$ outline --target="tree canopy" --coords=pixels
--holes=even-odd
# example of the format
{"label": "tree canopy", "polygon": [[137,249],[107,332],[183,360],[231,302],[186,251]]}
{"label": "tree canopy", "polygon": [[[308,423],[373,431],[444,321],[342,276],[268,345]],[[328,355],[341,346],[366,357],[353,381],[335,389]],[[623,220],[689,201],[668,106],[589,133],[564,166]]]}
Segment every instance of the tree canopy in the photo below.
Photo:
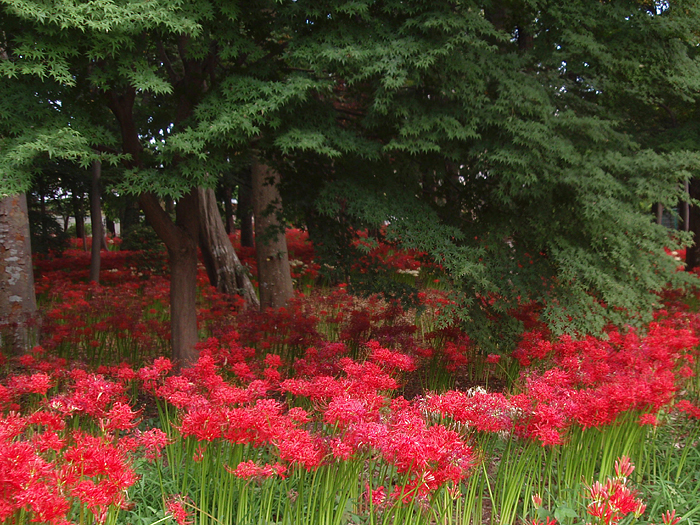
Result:
{"label": "tree canopy", "polygon": [[1,0],[0,81],[0,194],[23,192],[42,159],[58,157],[88,165],[97,158],[123,167],[118,191],[134,193],[154,214],[159,198],[174,198],[181,202],[198,186],[213,186],[219,174],[246,168],[257,155],[281,174],[281,190],[287,217],[307,225],[330,265],[350,267],[357,258],[352,240],[358,228],[371,228],[402,247],[420,250],[447,273],[460,299],[458,313],[481,344],[498,349],[496,333],[522,327],[511,314],[519,304],[544,304],[542,315],[555,331],[581,333],[650,316],[656,291],[683,278],[663,248],[687,241],[654,224],[647,209],[654,201],[672,205],[682,198],[681,184],[696,175],[700,164],[696,135],[679,133],[679,116],[695,107],[700,87],[696,1],[487,1],[315,0],[238,2],[97,0],[68,2]]}

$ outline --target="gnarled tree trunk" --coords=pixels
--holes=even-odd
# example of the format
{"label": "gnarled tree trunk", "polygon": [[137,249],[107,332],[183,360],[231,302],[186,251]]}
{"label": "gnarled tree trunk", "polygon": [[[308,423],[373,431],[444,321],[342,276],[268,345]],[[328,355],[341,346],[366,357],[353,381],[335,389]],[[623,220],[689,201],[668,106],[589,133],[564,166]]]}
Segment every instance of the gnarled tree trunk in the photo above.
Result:
{"label": "gnarled tree trunk", "polygon": [[255,227],[255,239],[258,268],[258,282],[261,310],[268,307],[277,308],[284,307],[294,294],[284,228],[278,217],[282,210],[281,198],[278,190],[278,186],[280,178],[279,173],[254,158],[252,166],[252,191]]}
{"label": "gnarled tree trunk", "polygon": [[199,197],[200,228],[199,237],[200,246],[210,282],[214,286],[222,293],[242,295],[247,306],[258,309],[260,304],[254,288],[243,266],[237,256],[226,233],[225,228],[218,209],[214,189],[198,189]]}
{"label": "gnarled tree trunk", "polygon": [[26,351],[36,342],[38,329],[36,316],[37,308],[35,294],[26,195],[22,194],[0,198],[0,347],[4,353],[17,355]]}

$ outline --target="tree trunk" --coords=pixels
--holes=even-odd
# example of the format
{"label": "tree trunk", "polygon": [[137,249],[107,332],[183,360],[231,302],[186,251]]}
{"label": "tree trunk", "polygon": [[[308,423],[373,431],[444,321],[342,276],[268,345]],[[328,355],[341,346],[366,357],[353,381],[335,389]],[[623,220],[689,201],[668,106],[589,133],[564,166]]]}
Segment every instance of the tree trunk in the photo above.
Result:
{"label": "tree trunk", "polygon": [[186,241],[180,249],[172,249],[168,247],[171,274],[170,293],[171,321],[171,338],[173,358],[178,366],[187,366],[195,363],[198,357],[195,346],[198,341],[198,335],[196,313],[196,295],[197,253],[196,244]]}
{"label": "tree trunk", "polygon": [[129,235],[132,228],[138,225],[140,221],[140,215],[139,204],[130,195],[126,195],[119,198],[124,200],[125,204],[122,215],[120,218],[120,237],[125,240]]}
{"label": "tree trunk", "polygon": [[196,313],[196,299],[197,253],[199,220],[198,197],[197,189],[193,189],[187,194],[179,199],[176,205],[176,219],[174,224],[155,196],[149,193],[141,194],[139,201],[149,222],[166,245],[169,257],[171,275],[170,290],[172,356],[178,366],[192,365],[199,358],[195,346],[198,340]]}
{"label": "tree trunk", "polygon": [[254,288],[243,266],[238,258],[227,234],[217,206],[214,190],[199,188],[199,201],[200,225],[199,238],[200,246],[210,282],[214,286],[221,292],[227,294],[239,294],[243,296],[246,306],[259,309],[260,304]]}
{"label": "tree trunk", "polygon": [[[700,265],[700,207],[692,204],[689,208],[689,229],[693,234],[694,244],[686,249],[686,268],[689,272]],[[689,186],[689,195],[691,199],[700,199],[700,179],[691,179]]]}
{"label": "tree trunk", "polygon": [[99,283],[100,268],[101,262],[101,249],[104,239],[104,235],[102,225],[101,200],[101,190],[100,186],[101,172],[101,162],[98,160],[93,162],[92,171],[92,183],[90,196],[92,235],[91,260],[89,278],[90,282]]}
{"label": "tree trunk", "polygon": [[682,209],[683,225],[683,231],[688,232],[690,223],[690,214],[689,193],[690,191],[689,186],[689,182],[687,179],[684,183],[684,190],[686,197],[680,204],[680,208]]}
{"label": "tree trunk", "polygon": [[248,179],[239,184],[238,191],[238,198],[237,215],[240,222],[240,239],[242,247],[254,247],[253,207],[250,177],[245,177]]}
{"label": "tree trunk", "polygon": [[252,195],[255,225],[255,240],[257,257],[259,290],[261,310],[268,307],[275,308],[283,308],[294,295],[284,227],[278,216],[282,210],[281,198],[278,189],[280,177],[278,172],[261,163],[258,159],[254,157],[252,168]]}
{"label": "tree trunk", "polygon": [[225,200],[224,204],[225,218],[224,225],[225,223],[225,230],[227,235],[233,233],[235,229],[235,220],[232,202],[232,190],[231,186],[227,184],[224,189],[224,194]]}
{"label": "tree trunk", "polygon": [[26,194],[5,197],[0,199],[0,348],[7,354],[17,355],[26,351],[36,342],[38,333],[36,312],[37,308],[35,296]]}
{"label": "tree trunk", "polygon": [[75,221],[76,231],[76,238],[83,240],[83,247],[84,251],[87,251],[86,239],[85,230],[85,223],[83,211],[83,207],[82,198],[78,197],[77,192],[73,191],[72,199],[72,203]]}

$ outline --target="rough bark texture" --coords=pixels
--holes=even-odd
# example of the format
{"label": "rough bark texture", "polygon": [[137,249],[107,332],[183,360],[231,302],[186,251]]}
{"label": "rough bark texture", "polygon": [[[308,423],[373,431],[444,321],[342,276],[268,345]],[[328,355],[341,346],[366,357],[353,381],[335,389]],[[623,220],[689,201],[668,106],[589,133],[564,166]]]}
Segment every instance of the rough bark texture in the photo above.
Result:
{"label": "rough bark texture", "polygon": [[102,224],[101,199],[101,190],[100,186],[101,172],[101,161],[94,161],[92,168],[92,183],[90,196],[91,214],[92,237],[91,258],[89,281],[99,283],[99,279],[101,262],[101,248],[104,241],[104,234]]}
{"label": "rough bark texture", "polygon": [[5,354],[19,354],[30,348],[36,341],[38,329],[36,322],[37,305],[35,297],[26,194],[0,198],[0,347]]}
{"label": "rough bark texture", "polygon": [[252,168],[252,191],[255,226],[255,239],[258,268],[258,279],[261,310],[268,307],[280,308],[286,305],[293,295],[293,285],[289,263],[286,239],[283,228],[278,219],[278,215],[282,209],[281,199],[278,189],[280,174],[263,164],[258,160],[254,158]]}
{"label": "rough bark texture", "polygon": [[214,286],[222,293],[242,295],[247,306],[258,309],[260,305],[256,292],[227,235],[217,205],[216,197],[213,189],[205,189],[199,188],[199,195],[200,230],[199,235],[200,246],[210,282]]}

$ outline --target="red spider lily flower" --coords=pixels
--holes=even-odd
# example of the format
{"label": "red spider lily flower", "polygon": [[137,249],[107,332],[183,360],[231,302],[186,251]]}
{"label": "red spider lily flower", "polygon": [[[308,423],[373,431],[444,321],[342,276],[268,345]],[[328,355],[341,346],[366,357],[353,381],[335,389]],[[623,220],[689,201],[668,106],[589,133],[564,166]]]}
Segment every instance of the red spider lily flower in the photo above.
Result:
{"label": "red spider lily flower", "polygon": [[370,341],[365,344],[370,351],[369,359],[390,369],[395,369],[406,372],[413,371],[417,369],[414,359],[407,355],[399,352],[392,351],[382,347],[378,341]]}
{"label": "red spider lily flower", "polygon": [[267,353],[264,362],[268,367],[274,367],[276,368],[282,366],[283,362],[281,356],[280,356],[276,354],[271,354]]}
{"label": "red spider lily flower", "polygon": [[541,521],[537,518],[536,518],[529,522],[529,525],[558,525],[558,524],[557,520],[548,516],[547,516],[544,522]]}
{"label": "red spider lily flower", "polygon": [[501,359],[501,355],[495,354],[488,354],[486,361],[490,364],[497,364],[499,363]]}
{"label": "red spider lily flower", "polygon": [[300,407],[291,407],[288,412],[287,415],[290,419],[299,423],[305,423],[311,421],[309,414],[307,411]]}
{"label": "red spider lily flower", "polygon": [[66,444],[66,439],[61,437],[55,432],[50,430],[33,435],[31,439],[31,443],[38,452],[43,453],[52,450],[50,451],[60,452]]}
{"label": "red spider lily flower", "polygon": [[675,408],[677,411],[686,413],[690,417],[697,419],[700,419],[700,407],[693,404],[687,400],[681,400],[675,403]]}
{"label": "red spider lily flower", "polygon": [[171,441],[165,433],[161,429],[153,428],[146,431],[138,433],[138,440],[140,445],[145,449],[147,458],[152,459],[160,457],[162,449],[171,443]]}
{"label": "red spider lily flower", "polygon": [[136,418],[140,416],[140,412],[133,412],[128,404],[116,402],[107,412],[101,422],[101,428],[106,432],[110,432],[116,430],[128,430],[134,428],[138,423]]}
{"label": "red spider lily flower", "polygon": [[167,511],[179,525],[191,525],[195,521],[190,518],[189,514],[185,507],[185,503],[181,496],[173,496],[167,500],[165,505]]}
{"label": "red spider lily flower", "polygon": [[675,509],[672,510],[668,511],[667,511],[663,514],[662,515],[662,520],[664,524],[665,525],[676,525],[681,519],[680,517],[676,517],[675,513]]}
{"label": "red spider lily flower", "polygon": [[656,427],[659,423],[656,414],[651,413],[648,413],[640,415],[639,420],[639,426],[643,426],[647,425]]}
{"label": "red spider lily flower", "polygon": [[344,427],[353,423],[365,420],[368,414],[368,410],[362,400],[346,396],[344,397],[336,397],[331,400],[325,410],[323,418],[324,422],[333,425],[337,425]]}
{"label": "red spider lily flower", "polygon": [[226,470],[235,476],[244,479],[254,479],[258,480],[267,479],[271,477],[283,477],[286,471],[286,467],[280,463],[260,465],[251,460],[250,460],[239,463],[235,469],[225,466]]}
{"label": "red spider lily flower", "polygon": [[542,507],[543,500],[539,493],[536,493],[532,495],[532,501],[535,508],[539,508]]}
{"label": "red spider lily flower", "polygon": [[631,463],[630,458],[626,456],[621,456],[623,457],[616,459],[614,469],[617,478],[625,479],[629,477],[636,467]]}
{"label": "red spider lily flower", "polygon": [[333,457],[342,461],[349,461],[353,456],[356,452],[353,446],[348,443],[340,438],[335,438],[330,440],[330,447]]}
{"label": "red spider lily flower", "polygon": [[386,501],[386,493],[385,489],[383,485],[376,488],[377,489],[372,489],[369,484],[366,484],[366,497],[370,505],[377,506],[383,506]]}
{"label": "red spider lily flower", "polygon": [[9,378],[8,383],[8,388],[16,394],[14,395],[20,395],[30,393],[45,395],[52,386],[50,377],[45,373],[36,373],[29,376],[21,375],[16,375]]}
{"label": "red spider lily flower", "polygon": [[646,509],[647,505],[642,501],[638,499],[637,507],[634,512],[634,514],[635,518],[639,519],[644,513]]}

